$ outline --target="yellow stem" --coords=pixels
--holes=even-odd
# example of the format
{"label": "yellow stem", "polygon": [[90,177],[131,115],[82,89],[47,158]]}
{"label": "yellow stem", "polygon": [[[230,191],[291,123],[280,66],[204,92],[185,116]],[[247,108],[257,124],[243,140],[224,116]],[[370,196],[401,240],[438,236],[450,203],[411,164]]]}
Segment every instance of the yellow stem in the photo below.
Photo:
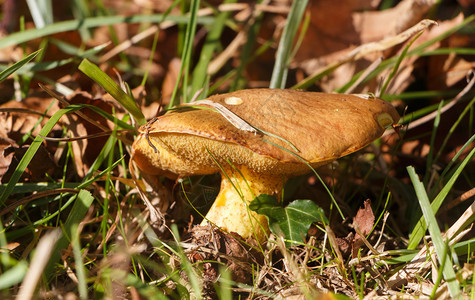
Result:
{"label": "yellow stem", "polygon": [[226,175],[222,173],[221,189],[216,199],[202,223],[202,225],[206,225],[209,221],[227,232],[236,232],[244,238],[248,238],[253,236],[260,242],[265,242],[269,233],[268,221],[266,217],[249,210],[248,205],[255,197],[261,194],[278,195],[282,192],[283,180],[282,176],[255,173],[244,167],[240,167],[239,172],[226,170]]}

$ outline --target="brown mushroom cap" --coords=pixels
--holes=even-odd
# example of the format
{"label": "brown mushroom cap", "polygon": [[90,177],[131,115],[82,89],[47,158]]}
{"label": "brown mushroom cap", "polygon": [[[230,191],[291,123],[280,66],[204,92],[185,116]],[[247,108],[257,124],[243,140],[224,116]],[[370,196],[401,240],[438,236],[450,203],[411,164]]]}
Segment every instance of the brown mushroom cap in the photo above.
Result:
{"label": "brown mushroom cap", "polygon": [[[253,132],[240,129],[232,124],[220,113],[214,110],[185,108],[173,111],[140,128],[140,134],[134,144],[134,158],[142,170],[151,174],[176,175],[181,176],[216,173],[219,169],[212,157],[222,164],[227,164],[227,160],[236,165],[245,165],[259,173],[291,174],[309,172],[308,167],[302,162],[301,158],[316,167],[358,150],[365,146],[382,135],[386,127],[398,121],[400,116],[391,105],[375,97],[352,95],[334,94],[274,89],[251,89],[213,96],[206,99],[223,106],[241,119],[261,131]],[[158,149],[160,153],[155,153],[154,147]],[[197,102],[201,106],[210,106]],[[291,147],[290,142],[298,151]]]}

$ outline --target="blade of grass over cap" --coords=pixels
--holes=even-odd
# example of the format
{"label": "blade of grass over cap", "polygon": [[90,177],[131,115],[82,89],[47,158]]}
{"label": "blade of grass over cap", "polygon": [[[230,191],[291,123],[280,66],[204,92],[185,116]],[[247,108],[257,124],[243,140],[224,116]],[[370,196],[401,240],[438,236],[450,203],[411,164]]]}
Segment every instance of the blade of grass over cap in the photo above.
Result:
{"label": "blade of grass over cap", "polygon": [[97,66],[86,59],[84,59],[81,63],[78,68],[89,77],[104,88],[109,94],[113,97],[132,115],[139,125],[145,124],[146,121],[144,116],[132,97],[124,92],[117,83],[113,80]]}
{"label": "blade of grass over cap", "polygon": [[276,59],[269,88],[285,88],[285,84],[287,76],[287,70],[292,51],[292,46],[304,12],[308,2],[308,0],[297,0],[292,3],[291,10],[287,18],[287,22],[282,35],[277,52]]}
{"label": "blade of grass over cap", "polygon": [[1,82],[16,71],[25,65],[39,54],[42,50],[43,49],[40,49],[32,53],[23,59],[10,66],[1,72],[0,73],[0,82]]}
{"label": "blade of grass over cap", "polygon": [[436,251],[438,260],[441,266],[444,278],[446,280],[450,294],[453,299],[461,299],[460,288],[454,269],[451,258],[448,252],[448,245],[443,239],[435,216],[435,212],[433,211],[423,184],[419,179],[415,171],[414,167],[410,166],[407,169],[412,182],[423,213],[424,218],[427,224],[432,241]]}

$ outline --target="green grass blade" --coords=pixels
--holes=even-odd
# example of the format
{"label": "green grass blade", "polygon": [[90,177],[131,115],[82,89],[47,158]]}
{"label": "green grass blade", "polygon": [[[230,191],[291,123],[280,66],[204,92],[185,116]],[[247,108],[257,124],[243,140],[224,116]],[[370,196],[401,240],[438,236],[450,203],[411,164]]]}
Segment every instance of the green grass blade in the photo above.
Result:
{"label": "green grass blade", "polygon": [[131,114],[139,125],[145,124],[146,120],[143,114],[132,97],[124,92],[116,82],[115,82],[96,65],[90,62],[85,58],[81,63],[78,68],[89,77],[99,84]]}
{"label": "green grass blade", "polygon": [[[263,17],[263,13],[261,13],[256,16],[254,20],[252,18],[250,24],[246,27],[247,38],[246,42],[243,47],[241,52],[240,59],[240,63],[235,70],[235,77],[231,84],[230,92],[241,89],[245,86],[245,81],[243,75],[245,68],[252,59],[254,55],[260,52],[259,48],[263,47],[262,46],[255,50],[255,46],[260,29]],[[211,90],[215,89],[212,86],[210,89]],[[263,1],[257,1],[259,3]],[[270,44],[270,41],[266,42]]]}
{"label": "green grass blade", "polygon": [[475,134],[471,136],[471,137],[460,149],[456,154],[451,160],[447,166],[442,173],[439,179],[438,178],[438,182],[435,186],[438,186],[438,184],[449,172],[452,172],[451,169],[453,165],[468,147],[473,147],[473,143],[475,142]]}
{"label": "green grass blade", "polygon": [[472,15],[466,18],[459,24],[447,30],[441,34],[419,45],[412,50],[410,51],[410,55],[416,54],[417,55],[421,55],[421,52],[430,46],[448,37],[461,29],[466,26],[472,23],[475,19],[475,14]]}
{"label": "green grass blade", "polygon": [[43,49],[40,49],[32,53],[23,59],[10,66],[1,72],[0,73],[0,83],[4,80],[9,76],[26,64],[39,54],[42,50]]}
{"label": "green grass blade", "polygon": [[[158,40],[160,33],[160,26],[157,31],[156,31],[154,35],[154,39],[152,43],[152,49],[151,49],[149,58],[146,70],[144,75],[142,79],[141,86],[145,86],[150,70],[151,66],[153,63],[154,55],[155,55],[158,42]],[[163,13],[163,17],[161,21],[159,23],[163,22],[165,19],[172,11],[178,4],[180,0],[174,0],[172,4],[168,6],[167,10]],[[112,27],[111,27],[110,32],[115,34]]]}
{"label": "green grass blade", "polygon": [[[407,57],[418,56],[424,55],[426,48],[446,38],[451,35],[455,32],[470,24],[475,18],[475,15],[472,15],[456,26],[453,27],[432,39],[417,46],[411,50],[407,53]],[[331,64],[321,70],[317,73],[311,75],[303,80],[292,87],[292,89],[303,89],[307,88],[317,81],[323,77],[329,74],[342,65],[344,62],[336,64]],[[369,81],[379,75],[384,70],[394,65],[398,57],[391,57],[381,63],[379,67],[374,70],[363,82]],[[355,81],[354,77],[350,82],[338,90],[345,90]],[[432,51],[427,51],[428,54]],[[361,75],[358,74],[354,76]],[[361,73],[365,71],[361,71]]]}
{"label": "green grass blade", "polygon": [[143,282],[140,278],[137,277],[132,274],[121,271],[116,269],[112,271],[119,274],[115,274],[118,278],[116,279],[121,280],[125,276],[125,280],[124,284],[128,286],[132,286],[136,288],[138,292],[142,295],[141,299],[167,300],[170,298],[163,294],[161,291],[147,283]]}
{"label": "green grass blade", "polygon": [[443,153],[443,151],[448,142],[448,141],[462,120],[469,111],[474,107],[475,101],[475,97],[474,97],[465,108],[454,123],[445,137],[444,140],[439,148],[438,152],[435,158],[434,159],[434,163],[437,163],[438,160]]}
{"label": "green grass blade", "polygon": [[407,169],[412,182],[419,201],[419,203],[423,212],[423,216],[427,223],[430,235],[437,254],[437,257],[441,265],[443,274],[448,286],[452,298],[456,299],[460,299],[460,287],[455,274],[454,268],[451,264],[451,260],[448,251],[448,245],[443,239],[435,217],[435,213],[432,208],[423,184],[419,179],[415,171],[414,167],[410,166]]}
{"label": "green grass blade", "polygon": [[73,234],[71,243],[72,245],[73,252],[76,270],[76,275],[78,280],[78,284],[79,298],[83,300],[88,300],[87,285],[87,281],[86,270],[82,256],[80,242],[80,238],[78,228],[78,224],[72,224],[71,229],[72,234]]}
{"label": "green grass blade", "polygon": [[60,50],[66,54],[77,57],[86,58],[90,58],[110,45],[110,42],[105,43],[91,48],[86,50],[80,47],[78,47],[67,42],[57,39],[53,38],[49,38],[49,42],[52,44],[57,46],[59,50]]}
{"label": "green grass blade", "polygon": [[[447,195],[452,188],[455,182],[467,164],[472,160],[475,155],[475,147],[471,151],[458,167],[447,183],[439,193],[436,197],[431,204],[432,210],[435,215],[442,204]],[[425,233],[427,227],[423,215],[416,225],[412,232],[410,237],[409,242],[407,249],[416,249],[423,237]]]}
{"label": "green grass blade", "polygon": [[13,267],[3,272],[0,276],[0,290],[5,290],[21,282],[26,274],[28,269],[28,264],[24,261],[20,261]]}
{"label": "green grass blade", "polygon": [[63,235],[58,242],[45,271],[46,276],[52,275],[51,268],[60,260],[60,251],[66,248],[73,237],[77,234],[78,224],[82,221],[88,210],[92,204],[94,198],[90,192],[86,190],[81,190],[78,194],[74,196],[74,203],[65,223],[63,229],[64,234]]}
{"label": "green grass blade", "polygon": [[[91,16],[91,13],[85,1],[86,0],[73,0],[70,6],[73,14],[74,15],[76,20],[83,20],[86,18]],[[83,41],[87,41],[91,39],[92,37],[91,33],[89,32],[87,28],[81,28],[79,31],[81,38]]]}
{"label": "green grass blade", "polygon": [[[21,75],[26,74],[32,76],[31,72],[47,71],[58,67],[63,66],[72,62],[74,62],[74,58],[68,58],[63,60],[29,63],[26,64],[16,72]],[[100,51],[105,48],[109,44],[104,44],[99,46],[92,48],[86,51],[82,51],[81,52],[79,48],[75,48],[75,52],[73,55],[77,58],[88,58],[93,56]],[[0,70],[4,70],[8,68],[4,65],[0,65]]]}
{"label": "green grass blade", "polygon": [[190,282],[190,284],[197,298],[197,299],[201,299],[201,295],[202,295],[201,291],[200,280],[199,276],[193,268],[193,266],[184,252],[182,247],[180,247],[180,240],[179,238],[180,234],[176,225],[177,224],[172,224],[171,228],[173,233],[173,236],[178,246],[177,249],[177,253],[180,258],[180,261],[184,270],[186,273]]}
{"label": "green grass blade", "polygon": [[[10,194],[27,193],[39,192],[49,190],[61,188],[76,188],[79,183],[66,182],[62,183],[58,182],[36,182],[34,183],[17,183],[13,189]],[[4,191],[7,185],[8,184],[2,184],[0,187],[0,193]]]}
{"label": "green grass blade", "polygon": [[[200,59],[193,72],[191,87],[191,95],[193,95],[200,89],[205,87],[206,80],[209,75],[208,72],[208,67],[215,52],[220,42],[220,38],[222,33],[225,26],[225,23],[231,12],[221,12],[215,19],[215,21],[207,35],[205,44],[202,49],[200,55]],[[231,3],[235,2],[235,0],[226,0],[223,4]],[[205,96],[205,92],[200,95]],[[198,97],[197,100],[202,98]]]}
{"label": "green grass blade", "polygon": [[455,54],[460,55],[475,55],[475,49],[473,48],[463,48],[459,47],[457,48],[440,48],[425,52],[420,54],[420,56],[424,56],[443,55]]}
{"label": "green grass blade", "polygon": [[135,127],[121,120],[106,112],[98,107],[92,105],[82,104],[77,104],[75,105],[81,108],[82,108],[86,107],[92,110],[101,116],[113,122],[118,126],[124,129],[131,130],[135,130]]}
{"label": "green grass blade", "polygon": [[[197,19],[197,15],[199,8],[200,0],[192,0],[191,2],[189,22],[186,29],[185,38],[182,54],[181,61],[181,65],[178,77],[171,98],[168,108],[175,106],[177,104],[176,97],[180,84],[181,83],[183,88],[183,102],[187,104],[188,77],[192,52],[194,44],[194,39],[196,31]],[[182,84],[181,82],[181,78],[183,78]]]}
{"label": "green grass blade", "polygon": [[[10,46],[17,45],[32,40],[54,34],[68,31],[77,30],[81,28],[91,28],[112,25],[122,23],[126,23],[130,24],[146,22],[156,23],[166,20],[172,21],[181,24],[185,24],[189,22],[189,18],[186,16],[167,16],[164,19],[162,14],[154,14],[152,15],[117,16],[104,16],[89,18],[82,20],[74,20],[59,22],[49,25],[39,29],[32,29],[14,33],[0,39],[0,49]],[[197,23],[202,24],[210,24],[214,21],[212,17],[197,17]]]}
{"label": "green grass blade", "polygon": [[415,37],[411,39],[411,40],[404,48],[402,52],[397,58],[396,62],[392,70],[384,84],[379,94],[381,98],[385,98],[384,97],[385,92],[391,81],[397,73],[398,70],[401,63],[406,56],[409,49],[416,40],[421,36],[424,31],[420,31]]}
{"label": "green grass blade", "polygon": [[270,88],[285,88],[288,66],[291,56],[293,43],[299,27],[302,17],[307,5],[308,0],[295,0],[292,4],[291,10],[287,18],[287,22],[282,35],[277,52],[276,59],[270,83]]}
{"label": "green grass blade", "polygon": [[220,283],[218,291],[219,299],[225,300],[229,300],[233,299],[232,294],[232,285],[233,281],[232,280],[230,271],[226,268],[222,266],[220,266],[219,271],[220,275],[219,282]]}

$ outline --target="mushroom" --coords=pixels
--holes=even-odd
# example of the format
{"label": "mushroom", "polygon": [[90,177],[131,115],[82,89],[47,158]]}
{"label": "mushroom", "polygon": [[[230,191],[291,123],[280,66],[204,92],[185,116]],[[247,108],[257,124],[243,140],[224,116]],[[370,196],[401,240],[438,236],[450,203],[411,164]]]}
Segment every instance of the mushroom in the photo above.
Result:
{"label": "mushroom", "polygon": [[133,144],[133,159],[142,171],[151,175],[162,175],[172,178],[220,173],[222,178],[220,192],[201,225],[211,223],[226,231],[238,233],[244,238],[254,237],[262,243],[269,232],[267,218],[249,210],[247,204],[260,194],[279,195],[287,179],[292,176],[309,173],[309,165],[316,168],[362,148],[381,136],[385,129],[399,121],[399,115],[391,105],[373,96],[336,94],[274,89],[248,89],[225,94],[214,95],[207,99],[190,103],[194,105],[172,111],[151,121],[139,129],[140,133]]}

